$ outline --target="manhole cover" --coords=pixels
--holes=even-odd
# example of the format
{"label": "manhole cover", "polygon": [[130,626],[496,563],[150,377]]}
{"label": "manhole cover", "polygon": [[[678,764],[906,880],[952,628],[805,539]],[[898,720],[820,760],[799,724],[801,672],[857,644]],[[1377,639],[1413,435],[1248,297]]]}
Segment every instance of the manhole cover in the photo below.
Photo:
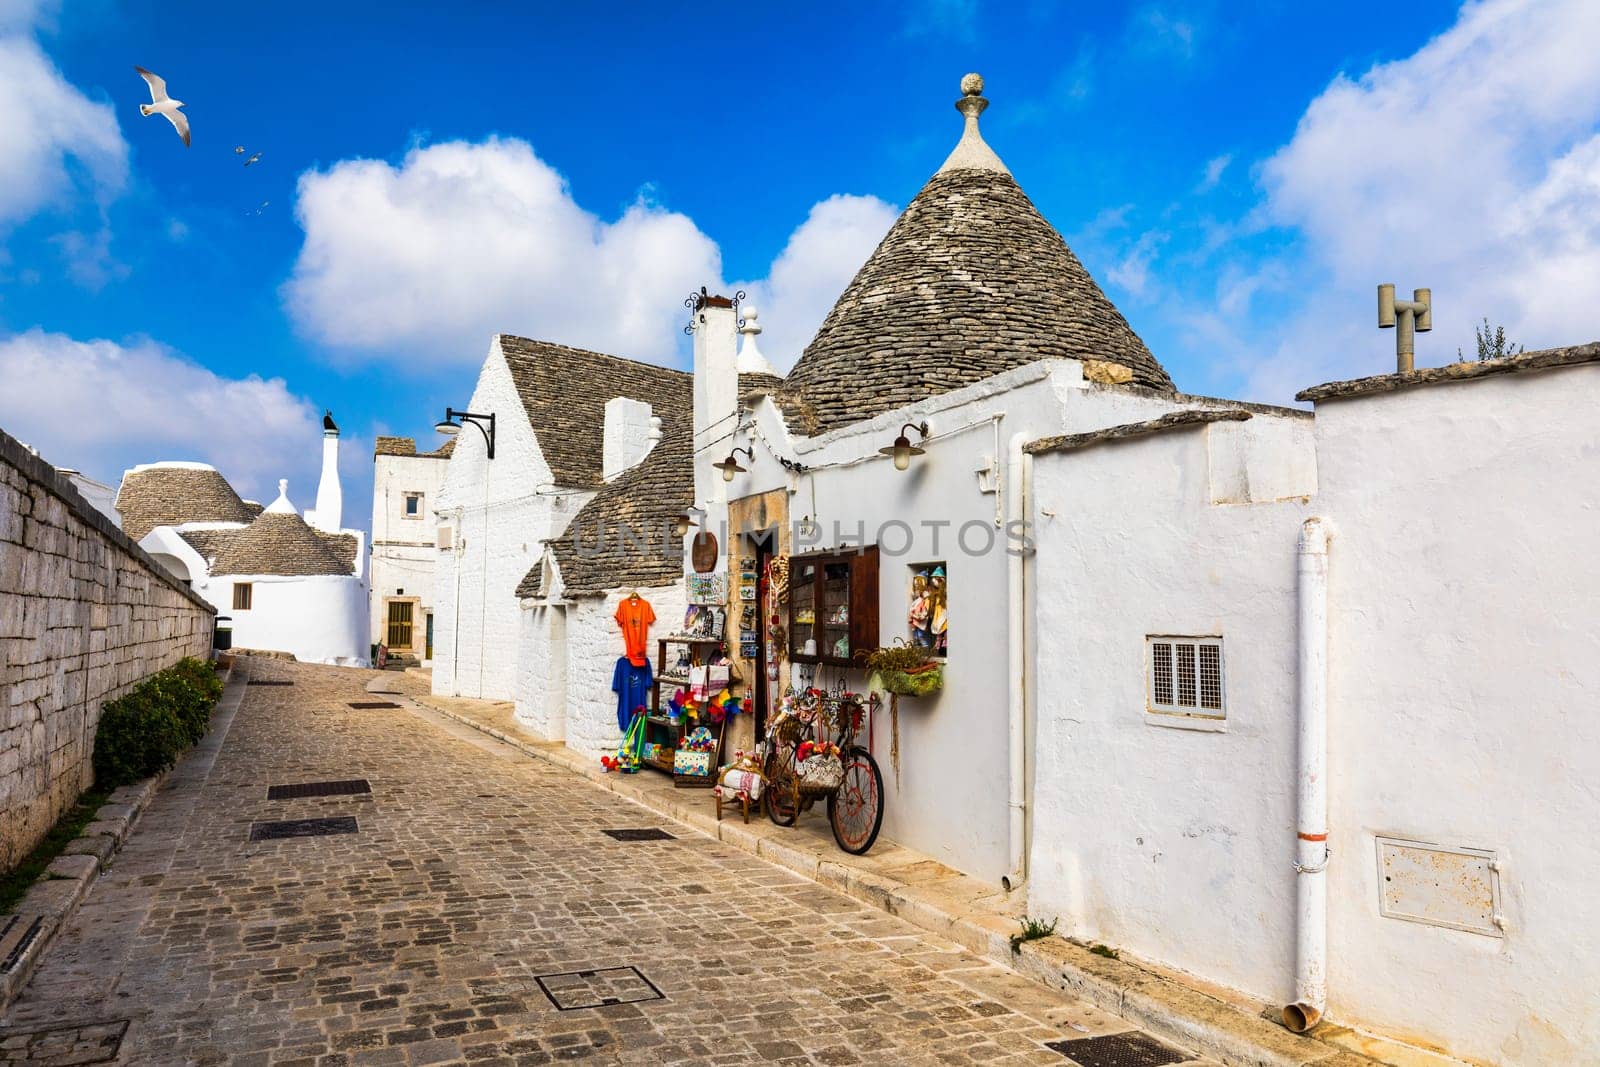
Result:
{"label": "manhole cover", "polygon": [[258,679],[250,679],[247,684],[250,686],[292,686],[294,681],[286,680]]}
{"label": "manhole cover", "polygon": [[673,840],[677,839],[673,835],[658,828],[626,828],[624,829],[607,829],[602,832],[618,841],[642,841]]}
{"label": "manhole cover", "polygon": [[267,800],[277,800],[311,797],[354,795],[371,793],[371,789],[367,779],[330,781],[277,785],[269,786]]}
{"label": "manhole cover", "polygon": [[42,926],[43,918],[36,916],[31,922],[24,925],[20,916],[12,915],[7,918],[3,926],[0,926],[0,952],[5,953],[0,959],[0,974],[8,973],[14,969],[24,954],[37,937]]}
{"label": "manhole cover", "polygon": [[256,822],[252,822],[249,839],[254,841],[358,833],[357,819],[350,817],[331,817],[327,818]]}
{"label": "manhole cover", "polygon": [[383,701],[365,701],[361,702],[351,702],[347,705],[353,709],[388,709],[401,707],[398,703]]}
{"label": "manhole cover", "polygon": [[1136,1030],[1119,1034],[1078,1039],[1071,1039],[1047,1043],[1046,1047],[1058,1052],[1082,1067],[1166,1067],[1192,1058],[1188,1054],[1171,1048]]}
{"label": "manhole cover", "polygon": [[119,1052],[121,1043],[128,1026],[127,1019],[44,1028],[0,1028],[0,1063],[82,1065],[114,1062]]}
{"label": "manhole cover", "polygon": [[534,976],[540,988],[555,1007],[565,1011],[665,999],[664,995],[635,967],[629,966]]}

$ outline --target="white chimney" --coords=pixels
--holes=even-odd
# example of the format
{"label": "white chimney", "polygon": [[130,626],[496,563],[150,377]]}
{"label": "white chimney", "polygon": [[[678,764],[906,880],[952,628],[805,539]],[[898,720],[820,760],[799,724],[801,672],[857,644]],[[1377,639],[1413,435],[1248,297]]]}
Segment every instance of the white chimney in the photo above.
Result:
{"label": "white chimney", "polygon": [[336,532],[341,528],[342,512],[342,493],[338,471],[338,453],[339,431],[331,416],[331,412],[327,412],[324,417],[323,460],[321,475],[318,487],[314,512],[306,517],[310,524],[323,531]]}
{"label": "white chimney", "polygon": [[693,314],[694,427],[696,453],[720,439],[724,456],[727,450],[727,439],[733,430],[738,408],[737,333],[737,318],[732,301],[725,297],[705,294],[703,289]]}
{"label": "white chimney", "polygon": [[649,403],[619,396],[607,401],[604,411],[602,462],[603,479],[608,482],[644,460],[661,437],[661,419],[652,415],[652,408]]}

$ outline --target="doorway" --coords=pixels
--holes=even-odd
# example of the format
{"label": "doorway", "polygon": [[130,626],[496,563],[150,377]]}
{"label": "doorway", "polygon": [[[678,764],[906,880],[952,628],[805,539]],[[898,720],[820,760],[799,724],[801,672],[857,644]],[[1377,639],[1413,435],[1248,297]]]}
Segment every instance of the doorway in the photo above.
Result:
{"label": "doorway", "polygon": [[429,610],[425,615],[425,644],[424,659],[431,662],[433,658],[434,632],[434,614]]}
{"label": "doorway", "polygon": [[775,651],[777,656],[782,656],[783,649],[771,650],[771,643],[774,638],[769,600],[769,563],[777,553],[778,538],[775,528],[743,535],[744,555],[754,559],[756,579],[754,678],[752,689],[754,697],[754,725],[756,738],[764,737],[766,724],[772,705],[773,690],[777,683],[769,677],[769,651]]}

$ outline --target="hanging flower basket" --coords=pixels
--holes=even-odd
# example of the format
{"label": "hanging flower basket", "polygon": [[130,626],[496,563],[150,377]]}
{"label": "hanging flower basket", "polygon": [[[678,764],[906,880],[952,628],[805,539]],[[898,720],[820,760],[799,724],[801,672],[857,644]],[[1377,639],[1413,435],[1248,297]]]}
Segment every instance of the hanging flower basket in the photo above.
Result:
{"label": "hanging flower basket", "polygon": [[943,681],[943,666],[937,663],[930,663],[921,668],[910,670],[887,669],[879,672],[882,688],[891,694],[911,696],[927,696],[942,689]]}

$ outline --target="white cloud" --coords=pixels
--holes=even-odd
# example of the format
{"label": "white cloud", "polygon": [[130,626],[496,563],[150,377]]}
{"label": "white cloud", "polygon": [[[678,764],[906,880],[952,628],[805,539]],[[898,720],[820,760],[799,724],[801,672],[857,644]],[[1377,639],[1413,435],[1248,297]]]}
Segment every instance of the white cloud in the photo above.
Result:
{"label": "white cloud", "polygon": [[421,353],[471,365],[481,360],[492,332],[513,332],[649,360],[672,355],[683,294],[721,276],[718,247],[686,217],[640,199],[609,223],[578,207],[561,176],[520,140],[492,138],[481,144],[453,142],[412,149],[398,167],[376,160],[349,160],[300,176],[296,213],[307,237],[284,293],[290,311],[305,334],[341,349],[383,357]]}
{"label": "white cloud", "polygon": [[1223,175],[1233,160],[1232,154],[1221,154],[1209,160],[1203,169],[1202,178],[1195,191],[1199,195],[1210,191],[1218,185]]}
{"label": "white cloud", "polygon": [[1271,357],[1253,373],[1254,391],[1278,394],[1326,377],[1380,372],[1392,366],[1392,340],[1372,325],[1375,284],[1392,280],[1403,290],[1431,286],[1435,303],[1435,333],[1418,341],[1421,364],[1449,363],[1460,346],[1472,355],[1472,327],[1486,315],[1531,348],[1593,340],[1599,334],[1592,310],[1600,301],[1600,63],[1600,6],[1589,0],[1492,0],[1464,5],[1456,24],[1405,59],[1379,65],[1357,79],[1340,76],[1308,107],[1292,140],[1262,168],[1268,219],[1300,231],[1306,267],[1296,289],[1320,293],[1315,302],[1270,332],[1278,341]]}
{"label": "white cloud", "polygon": [[[307,236],[283,297],[300,330],[356,359],[391,360],[401,367],[415,366],[417,356],[470,365],[480,362],[491,334],[505,331],[641,359],[670,361],[679,351],[683,296],[703,285],[721,287],[720,249],[690,218],[641,199],[609,223],[578,206],[562,176],[521,140],[492,138],[480,144],[454,142],[413,149],[398,166],[375,160],[350,160],[300,176],[296,214]],[[772,266],[770,277],[747,286],[762,309],[764,351],[787,365],[894,219],[894,208],[872,197],[837,196],[816,205]]]}
{"label": "white cloud", "polygon": [[104,203],[121,191],[127,180],[128,150],[110,105],[94,102],[70,84],[32,38],[15,32],[29,28],[38,11],[36,5],[6,2],[0,13],[0,38],[0,96],[6,103],[0,110],[0,229],[25,219],[42,209],[63,204],[80,190]]}
{"label": "white cloud", "polygon": [[0,428],[36,448],[48,462],[77,469],[115,486],[126,468],[136,463],[178,459],[208,462],[218,467],[242,495],[270,501],[279,477],[291,478],[291,498],[302,508],[312,504],[320,461],[320,410],[289,391],[283,379],[226,379],[152,341],[81,340],[36,329],[0,339],[0,379],[16,386],[0,391]]}
{"label": "white cloud", "polygon": [[749,285],[751,301],[758,305],[764,330],[760,348],[780,371],[791,367],[837,299],[898,216],[898,208],[873,196],[836,195],[815,205],[772,264],[767,280]]}

